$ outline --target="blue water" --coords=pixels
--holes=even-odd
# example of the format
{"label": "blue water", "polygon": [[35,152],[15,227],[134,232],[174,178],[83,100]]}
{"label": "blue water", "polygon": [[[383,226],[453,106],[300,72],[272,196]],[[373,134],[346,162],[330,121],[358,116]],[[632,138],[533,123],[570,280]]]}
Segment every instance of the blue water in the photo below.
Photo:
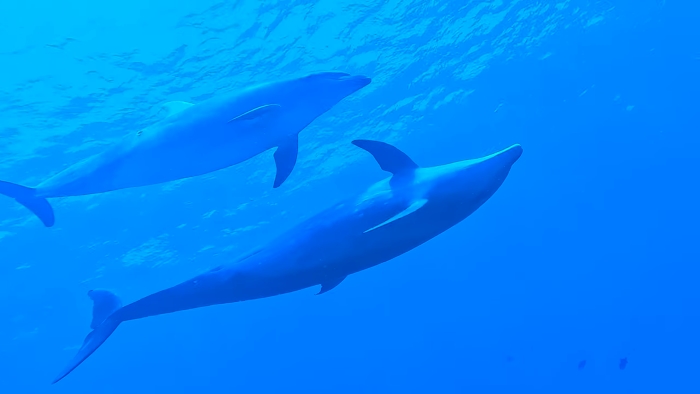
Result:
{"label": "blue water", "polygon": [[[174,100],[198,101],[254,83],[330,70],[371,75],[373,83],[337,105],[301,133],[298,166],[282,188],[271,189],[274,170],[271,151],[234,167],[194,179],[85,197],[53,199],[58,224],[50,230],[12,199],[0,197],[0,393],[694,393],[699,392],[699,236],[700,49],[699,6],[689,1],[511,1],[461,2],[404,0],[234,1],[123,1],[116,2],[27,0],[0,4],[0,179],[31,186],[153,120],[159,104]],[[304,218],[386,176],[369,156],[348,143],[354,138],[371,138],[393,143],[422,165],[436,165],[481,156],[520,142],[525,152],[500,190],[470,218],[430,242],[390,262],[352,276],[328,294],[314,296],[316,288],[269,299],[200,309],[125,323],[90,359],[54,387],[49,382],[72,356],[89,330],[91,304],[85,293],[91,288],[111,288],[130,302],[220,264],[284,231]],[[622,356],[630,362],[623,371],[617,367]]]}

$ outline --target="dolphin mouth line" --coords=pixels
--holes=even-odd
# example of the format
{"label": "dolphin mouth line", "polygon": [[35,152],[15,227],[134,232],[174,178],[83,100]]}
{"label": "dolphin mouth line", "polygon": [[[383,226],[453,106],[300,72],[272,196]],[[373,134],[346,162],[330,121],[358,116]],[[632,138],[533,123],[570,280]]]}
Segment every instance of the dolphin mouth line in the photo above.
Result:
{"label": "dolphin mouth line", "polygon": [[341,76],[337,79],[340,81],[354,81],[359,82],[364,86],[368,85],[372,80],[371,78],[363,75],[353,75],[348,74]]}
{"label": "dolphin mouth line", "polygon": [[363,75],[354,75],[356,76],[351,76],[344,79],[344,80],[348,81],[352,81],[360,85],[360,89],[361,89],[373,82],[372,81],[372,78],[368,77],[366,77]]}

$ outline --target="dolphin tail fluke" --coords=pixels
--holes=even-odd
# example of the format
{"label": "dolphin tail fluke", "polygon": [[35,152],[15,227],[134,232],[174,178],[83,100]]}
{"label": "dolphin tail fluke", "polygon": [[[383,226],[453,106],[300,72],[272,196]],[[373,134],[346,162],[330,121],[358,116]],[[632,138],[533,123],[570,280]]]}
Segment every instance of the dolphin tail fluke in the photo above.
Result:
{"label": "dolphin tail fluke", "polygon": [[51,383],[56,383],[62,379],[70,373],[84,361],[108,339],[122,321],[113,313],[121,308],[121,300],[114,294],[105,290],[90,290],[87,295],[93,300],[93,316],[91,324],[92,331],[86,337],[81,347],[73,358],[55,379]]}
{"label": "dolphin tail fluke", "polygon": [[31,188],[7,182],[0,181],[0,194],[13,198],[28,209],[38,217],[46,227],[50,227],[54,225],[55,219],[53,209],[48,201],[45,198],[36,196],[36,189]]}
{"label": "dolphin tail fluke", "polygon": [[298,135],[294,135],[281,144],[275,152],[274,157],[276,165],[276,176],[274,181],[273,188],[278,188],[288,178],[295,166],[298,154]]}

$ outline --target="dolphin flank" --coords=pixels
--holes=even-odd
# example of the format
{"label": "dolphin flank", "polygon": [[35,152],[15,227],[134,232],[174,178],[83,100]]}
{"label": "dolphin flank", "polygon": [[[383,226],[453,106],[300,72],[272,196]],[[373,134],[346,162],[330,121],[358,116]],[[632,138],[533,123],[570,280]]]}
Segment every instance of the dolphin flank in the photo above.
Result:
{"label": "dolphin flank", "polygon": [[462,221],[489,199],[505,180],[512,166],[522,154],[522,146],[516,145],[482,158],[426,168],[420,167],[408,156],[396,148],[383,142],[356,139],[353,144],[371,153],[382,169],[391,173],[391,177],[375,183],[362,194],[331,207],[300,223],[287,232],[229,264],[217,267],[182,283],[150,295],[124,306],[116,295],[106,290],[92,290],[88,294],[93,301],[92,330],[75,356],[55,379],[54,383],[64,378],[96,350],[123,322],[190,309],[269,297],[320,285],[319,295],[330,291],[350,275],[390,260],[415,248]]}
{"label": "dolphin flank", "polygon": [[277,188],[288,178],[296,163],[298,148],[298,133],[318,117],[349,95],[368,85],[372,79],[362,76],[336,72],[326,72],[248,87],[228,95],[213,98],[198,104],[177,101],[164,104],[161,111],[166,114],[165,118],[146,128],[125,136],[112,146],[100,153],[74,164],[33,188],[0,181],[0,194],[11,197],[34,213],[47,228],[53,226],[55,221],[54,212],[47,199],[54,197],[80,196],[161,183],[205,174],[240,163],[272,148],[277,148],[274,154],[277,171],[273,186]]}

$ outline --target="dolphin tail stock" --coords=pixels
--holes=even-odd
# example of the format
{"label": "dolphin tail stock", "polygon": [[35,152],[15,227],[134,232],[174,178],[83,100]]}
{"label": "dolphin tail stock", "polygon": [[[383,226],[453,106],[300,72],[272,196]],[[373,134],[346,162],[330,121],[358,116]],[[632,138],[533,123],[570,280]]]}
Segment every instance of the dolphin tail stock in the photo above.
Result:
{"label": "dolphin tail stock", "polygon": [[120,319],[113,314],[121,308],[121,300],[114,293],[104,290],[89,290],[88,295],[93,301],[93,313],[91,325],[92,330],[86,337],[81,347],[65,368],[61,372],[51,383],[54,384],[61,380],[74,370],[105,342],[121,323]]}
{"label": "dolphin tail stock", "polygon": [[0,181],[0,194],[13,198],[28,209],[38,217],[46,227],[54,226],[55,220],[53,209],[48,201],[44,198],[36,195],[36,189],[31,188],[3,181]]}

